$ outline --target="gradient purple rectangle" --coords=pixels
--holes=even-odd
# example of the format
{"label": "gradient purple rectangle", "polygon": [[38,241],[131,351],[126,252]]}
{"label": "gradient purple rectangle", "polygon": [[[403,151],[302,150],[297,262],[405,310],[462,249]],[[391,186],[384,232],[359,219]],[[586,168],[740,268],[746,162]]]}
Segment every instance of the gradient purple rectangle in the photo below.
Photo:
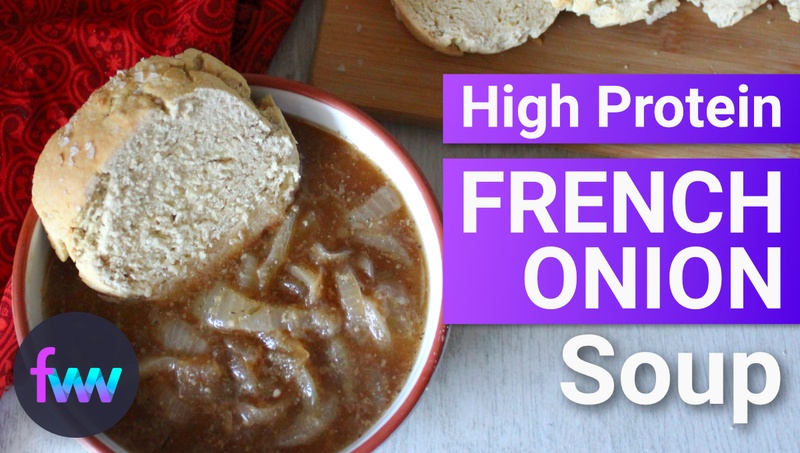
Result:
{"label": "gradient purple rectangle", "polygon": [[[446,323],[457,324],[791,324],[800,323],[800,221],[800,161],[770,159],[444,159],[444,314]],[[685,308],[676,302],[669,287],[667,273],[672,259],[680,250],[691,246],[705,247],[716,255],[722,269],[723,281],[719,298],[707,308],[699,310]],[[578,282],[574,297],[563,308],[552,310],[543,309],[532,303],[525,288],[524,272],[527,260],[534,251],[545,246],[560,247],[570,254],[578,270]],[[636,308],[622,309],[610,289],[600,280],[599,309],[585,308],[584,257],[586,247],[599,247],[615,271],[620,276],[623,247],[636,247]],[[556,197],[548,209],[559,233],[544,233],[532,212],[525,213],[525,232],[510,233],[509,185],[510,171],[533,171],[546,173],[556,182]],[[656,171],[664,172],[664,233],[651,233],[632,206],[627,204],[628,232],[613,233],[612,176],[614,171],[627,171],[646,201],[650,200],[650,173]],[[744,308],[730,308],[730,247],[744,247],[761,273],[766,274],[767,247],[781,247],[781,307],[769,310],[750,283],[745,279]],[[730,175],[732,171],[744,171],[744,191],[747,196],[764,195],[767,190],[767,171],[779,171],[781,180],[781,233],[767,233],[767,208],[745,208],[743,233],[730,233]],[[603,207],[580,208],[580,221],[606,221],[608,233],[564,233],[564,175],[566,171],[607,171],[607,183],[581,183],[580,194],[603,196]],[[709,172],[719,179],[723,193],[712,193],[702,184],[691,185],[687,194],[687,213],[692,220],[701,221],[712,211],[723,212],[719,228],[704,234],[689,233],[680,228],[672,213],[672,193],[675,183],[682,175],[695,170]],[[477,197],[501,197],[501,207],[477,209],[476,233],[465,233],[463,228],[464,200],[463,174],[467,171],[503,171],[503,182],[477,183]],[[661,247],[661,309],[646,308],[645,266],[644,251],[646,247]],[[684,280],[687,293],[697,298],[706,286],[707,273],[696,258],[687,264]],[[544,290],[556,295],[563,279],[561,269],[556,266],[543,267],[539,280]],[[536,183],[525,188],[525,198],[537,198],[541,192]]]}
{"label": "gradient purple rectangle", "polygon": [[[788,144],[800,143],[800,74],[768,75],[643,75],[561,74],[444,74],[443,79],[443,143],[536,143],[589,144],[731,144],[735,143]],[[559,84],[561,97],[570,96],[576,98],[578,123],[576,128],[569,125],[566,105],[561,107],[561,123],[559,127],[551,126],[552,106],[545,109],[547,120],[543,135],[538,138],[526,138],[519,134],[524,129],[533,129],[522,125],[517,105],[526,96],[545,96],[552,101],[553,84]],[[599,86],[621,86],[631,95],[631,106],[622,113],[609,115],[608,127],[600,127],[598,122]],[[488,102],[490,85],[496,87],[497,111],[497,126],[488,126],[488,110],[473,111],[471,128],[464,125],[464,86],[471,86],[473,102]],[[653,112],[656,102],[666,96],[674,96],[680,100],[684,110],[684,121],[673,127],[663,127],[656,123]],[[729,117],[734,123],[728,127],[714,127],[709,122],[706,109],[715,96],[724,96],[732,100],[733,115],[714,115],[721,121]],[[756,108],[754,101],[755,96],[775,96],[780,104],[780,127],[773,127],[771,120],[771,106],[765,105],[761,127],[756,127],[754,115]],[[691,110],[685,99],[693,87],[704,100],[698,104],[697,121],[703,121],[703,128],[690,123]],[[654,96],[652,105],[642,107],[644,123],[641,128],[635,125],[636,96]],[[745,128],[738,122],[744,111],[739,104],[741,96],[745,98],[749,120]],[[506,96],[510,99],[511,115],[504,115]],[[526,110],[530,117],[535,117],[536,105],[529,105]],[[668,105],[664,110],[664,117],[670,120],[673,110]],[[746,94],[741,92],[741,85],[747,85]],[[611,94],[610,102],[615,103],[618,98]]]}

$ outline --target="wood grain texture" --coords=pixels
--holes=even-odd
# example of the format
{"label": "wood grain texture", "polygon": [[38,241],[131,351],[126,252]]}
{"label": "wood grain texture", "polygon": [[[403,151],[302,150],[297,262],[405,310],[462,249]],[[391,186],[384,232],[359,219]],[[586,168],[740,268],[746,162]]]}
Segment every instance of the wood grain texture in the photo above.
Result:
{"label": "wood grain texture", "polygon": [[[800,25],[789,20],[786,8],[774,0],[732,27],[719,30],[698,7],[683,3],[677,12],[649,26],[642,22],[616,27],[598,29],[590,25],[588,18],[562,13],[551,28],[540,38],[500,54],[454,57],[441,54],[419,43],[396,18],[389,0],[326,0],[311,75],[312,84],[335,94],[380,117],[438,128],[441,128],[441,77],[448,73],[800,73]],[[651,145],[623,146],[593,145],[568,145],[572,149],[612,156],[639,157],[751,157],[800,156],[800,147],[792,145],[747,146]]]}

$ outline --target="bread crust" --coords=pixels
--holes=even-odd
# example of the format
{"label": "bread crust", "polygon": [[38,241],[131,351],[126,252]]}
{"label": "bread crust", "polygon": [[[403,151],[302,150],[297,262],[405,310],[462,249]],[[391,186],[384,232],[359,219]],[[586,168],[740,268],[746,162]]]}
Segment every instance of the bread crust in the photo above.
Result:
{"label": "bread crust", "polygon": [[438,41],[431,32],[424,29],[421,25],[422,22],[417,14],[410,5],[401,0],[390,0],[395,10],[397,19],[401,21],[412,35],[421,42],[437,51],[447,55],[456,56],[462,56],[464,53],[453,42],[445,46]]}
{"label": "bread crust", "polygon": [[36,164],[33,179],[32,202],[41,219],[53,247],[61,261],[71,258],[78,264],[81,278],[91,287],[104,293],[122,297],[141,296],[140,294],[119,294],[119,288],[112,288],[100,273],[97,265],[80,265],[79,234],[75,234],[80,227],[80,216],[96,194],[101,175],[111,159],[135,133],[137,126],[153,115],[165,112],[175,115],[183,107],[177,102],[195,90],[204,88],[224,91],[240,99],[267,123],[280,129],[295,142],[280,112],[280,123],[275,123],[275,113],[267,109],[274,106],[269,99],[263,105],[265,112],[257,108],[250,99],[250,89],[243,77],[214,57],[192,48],[174,57],[157,56],[142,60],[129,70],[120,72],[92,94],[87,101],[66,124],[49,139]]}

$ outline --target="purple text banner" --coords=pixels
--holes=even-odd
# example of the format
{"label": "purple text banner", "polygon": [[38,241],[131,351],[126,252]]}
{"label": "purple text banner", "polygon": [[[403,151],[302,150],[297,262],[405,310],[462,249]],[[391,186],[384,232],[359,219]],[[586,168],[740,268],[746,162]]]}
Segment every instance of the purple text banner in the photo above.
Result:
{"label": "purple text banner", "polygon": [[800,144],[800,75],[679,75],[447,74],[443,76],[443,142],[449,143],[666,144]]}
{"label": "purple text banner", "polygon": [[800,160],[758,159],[444,159],[444,312],[446,324],[800,324]]}

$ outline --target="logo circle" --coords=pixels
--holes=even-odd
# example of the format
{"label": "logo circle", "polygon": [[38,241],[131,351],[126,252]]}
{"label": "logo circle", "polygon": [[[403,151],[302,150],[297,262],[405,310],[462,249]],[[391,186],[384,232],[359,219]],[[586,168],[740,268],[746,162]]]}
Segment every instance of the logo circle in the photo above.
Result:
{"label": "logo circle", "polygon": [[85,313],[72,312],[57,315],[46,320],[34,328],[24,340],[16,356],[14,367],[14,380],[17,397],[28,416],[41,427],[55,434],[67,437],[84,437],[98,434],[112,427],[125,415],[135,399],[139,381],[138,361],[130,341],[114,324],[96,315]]}

